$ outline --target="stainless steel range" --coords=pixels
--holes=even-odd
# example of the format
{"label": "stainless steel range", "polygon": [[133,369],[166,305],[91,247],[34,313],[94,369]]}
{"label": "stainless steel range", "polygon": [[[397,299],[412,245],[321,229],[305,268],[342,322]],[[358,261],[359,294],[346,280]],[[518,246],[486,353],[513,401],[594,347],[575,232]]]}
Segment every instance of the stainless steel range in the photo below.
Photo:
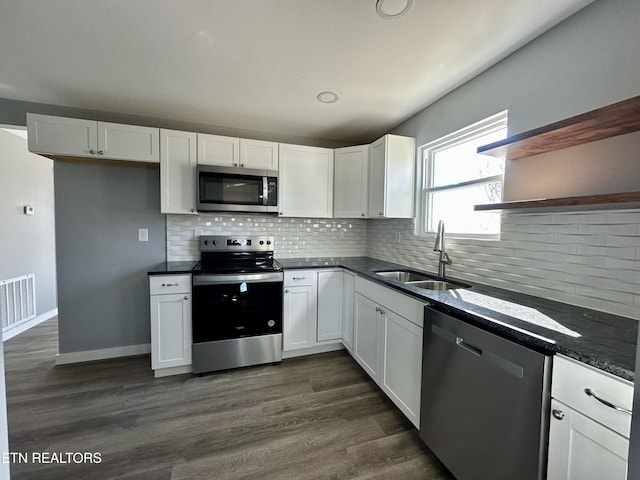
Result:
{"label": "stainless steel range", "polygon": [[193,270],[193,311],[192,316],[193,338],[193,372],[198,373],[282,361],[282,297],[283,277],[282,268],[273,258],[274,236],[200,236],[201,261]]}

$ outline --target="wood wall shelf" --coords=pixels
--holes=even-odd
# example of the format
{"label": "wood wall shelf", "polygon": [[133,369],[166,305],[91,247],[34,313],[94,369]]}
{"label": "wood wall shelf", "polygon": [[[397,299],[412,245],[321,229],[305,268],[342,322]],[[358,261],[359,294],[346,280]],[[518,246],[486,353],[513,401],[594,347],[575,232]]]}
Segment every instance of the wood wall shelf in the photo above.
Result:
{"label": "wood wall shelf", "polygon": [[492,156],[504,156],[508,161],[549,152],[640,130],[640,95],[626,100],[517,135],[511,136],[504,140],[483,146],[477,148],[477,153]]}
{"label": "wood wall shelf", "polygon": [[504,210],[522,210],[526,211],[555,209],[570,210],[597,208],[614,208],[619,209],[624,208],[629,209],[636,208],[640,208],[640,192],[628,192],[623,193],[604,194],[581,196],[520,201],[516,201],[501,203],[475,205],[474,210],[479,211]]}

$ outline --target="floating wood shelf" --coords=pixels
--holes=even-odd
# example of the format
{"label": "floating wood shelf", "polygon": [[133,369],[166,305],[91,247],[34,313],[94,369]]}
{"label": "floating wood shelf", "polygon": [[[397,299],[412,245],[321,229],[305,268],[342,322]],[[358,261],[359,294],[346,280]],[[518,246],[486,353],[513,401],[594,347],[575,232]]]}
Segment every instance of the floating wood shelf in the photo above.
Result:
{"label": "floating wood shelf", "polygon": [[509,137],[504,140],[477,148],[477,153],[492,156],[504,156],[508,161],[549,152],[640,130],[640,95],[626,100],[545,126],[533,130]]}
{"label": "floating wood shelf", "polygon": [[585,207],[606,208],[640,208],[640,192],[620,193],[592,195],[557,198],[545,199],[538,199],[522,201],[514,201],[502,203],[486,204],[475,205],[474,210],[478,211],[501,210],[526,210],[530,211],[534,209],[538,210],[559,209],[585,209]]}

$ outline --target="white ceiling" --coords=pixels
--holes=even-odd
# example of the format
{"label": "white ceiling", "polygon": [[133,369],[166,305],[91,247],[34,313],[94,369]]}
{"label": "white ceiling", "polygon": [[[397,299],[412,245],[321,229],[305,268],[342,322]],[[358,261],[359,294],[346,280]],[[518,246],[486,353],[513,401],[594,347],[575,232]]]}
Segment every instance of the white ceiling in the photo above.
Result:
{"label": "white ceiling", "polygon": [[[415,0],[415,7],[401,18],[390,20],[377,16],[373,0],[0,0],[0,97],[19,100],[156,117],[189,122],[344,141],[370,141],[482,71],[593,0]],[[336,104],[323,104],[315,100],[318,92],[332,89],[341,97]]]}

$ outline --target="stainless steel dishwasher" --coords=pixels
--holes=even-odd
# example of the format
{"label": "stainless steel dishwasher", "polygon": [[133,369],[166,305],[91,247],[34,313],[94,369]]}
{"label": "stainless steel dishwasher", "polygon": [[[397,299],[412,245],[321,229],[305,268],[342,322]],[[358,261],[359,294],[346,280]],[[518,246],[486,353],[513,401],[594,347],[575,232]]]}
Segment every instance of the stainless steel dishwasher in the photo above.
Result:
{"label": "stainless steel dishwasher", "polygon": [[420,437],[458,480],[538,480],[545,479],[548,436],[551,368],[551,357],[519,345],[426,306],[424,328]]}

